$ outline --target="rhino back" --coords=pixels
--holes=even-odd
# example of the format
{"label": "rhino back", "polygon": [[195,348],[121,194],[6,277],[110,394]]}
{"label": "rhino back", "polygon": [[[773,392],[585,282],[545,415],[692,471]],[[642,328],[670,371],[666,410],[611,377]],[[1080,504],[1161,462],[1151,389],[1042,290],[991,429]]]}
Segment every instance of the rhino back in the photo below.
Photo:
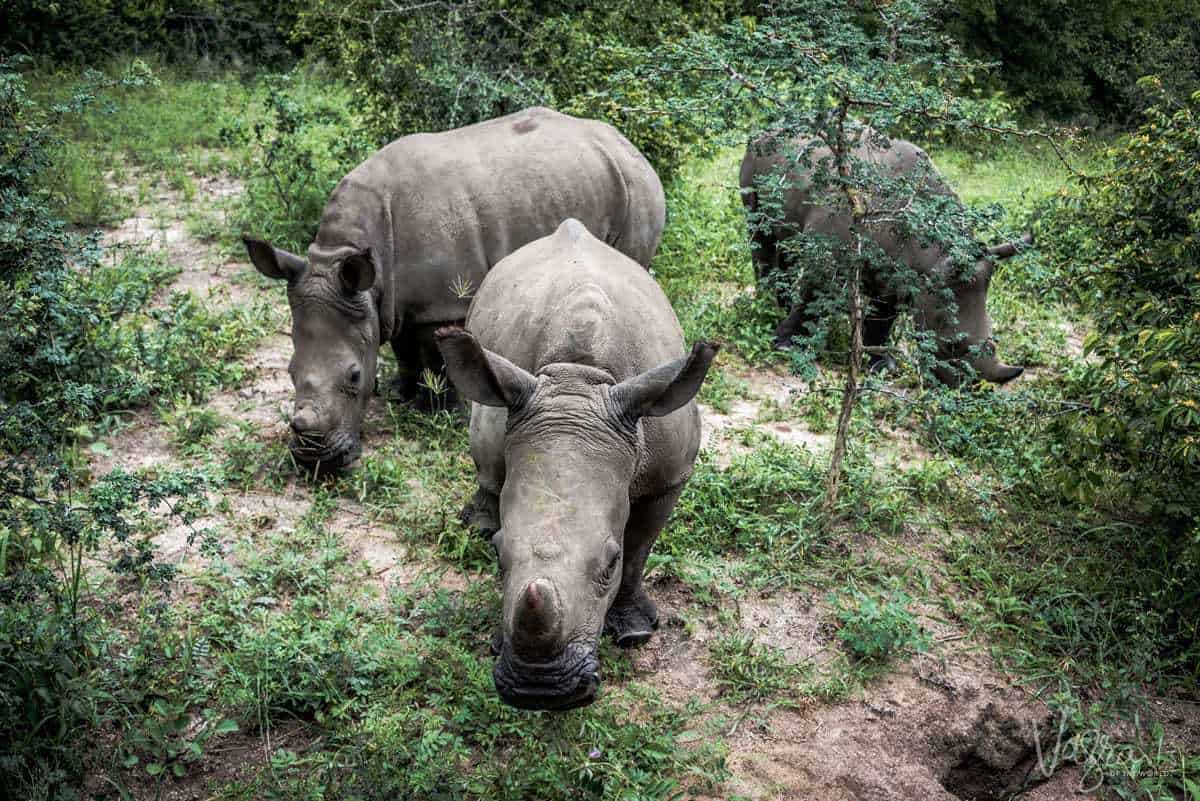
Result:
{"label": "rhino back", "polygon": [[[619,382],[686,355],[683,334],[669,301],[655,281],[641,266],[593,237],[577,220],[566,220],[555,233],[522,248],[498,264],[487,277],[471,305],[466,325],[482,345],[533,373],[550,364],[570,361],[604,369]],[[637,497],[654,494],[687,479],[699,445],[699,415],[694,402],[665,417],[642,420],[647,455],[630,494]]]}
{"label": "rhino back", "polygon": [[328,213],[325,218],[352,229],[370,215],[360,210],[373,204],[384,216],[373,227],[381,256],[383,305],[419,324],[463,318],[470,291],[479,286],[487,270],[516,249],[551,232],[567,217],[577,217],[599,238],[647,265],[657,247],[665,216],[661,184],[645,159],[613,127],[536,107],[497,119],[441,133],[411,135],[392,142],[347,175],[331,201],[356,211]]}
{"label": "rhino back", "polygon": [[[756,181],[785,169],[788,187],[783,196],[783,209],[787,225],[776,232],[781,240],[798,230],[832,235],[848,242],[850,235],[850,214],[842,202],[833,207],[814,196],[812,185],[813,168],[791,165],[795,152],[806,145],[795,142],[790,149],[768,137],[751,144],[742,165],[741,184],[744,189],[753,189]],[[916,169],[930,169],[921,190],[924,194],[957,197],[933,166],[926,152],[913,143],[900,139],[890,139],[890,147],[884,148],[870,142],[871,137],[865,134],[862,141],[854,150],[855,157],[882,166],[884,174],[892,178],[909,174]],[[922,247],[916,241],[899,237],[891,230],[884,228],[873,232],[872,238],[892,256],[919,270],[931,269],[943,254],[939,247]],[[830,149],[821,144],[807,151],[814,166],[833,157]]]}
{"label": "rhino back", "polygon": [[619,381],[684,354],[683,335],[670,303],[652,277],[639,264],[604,244],[576,220],[566,220],[551,236],[544,237],[510,255],[492,270],[472,302],[467,325],[482,344],[532,372],[554,362],[585,363],[608,371]]}

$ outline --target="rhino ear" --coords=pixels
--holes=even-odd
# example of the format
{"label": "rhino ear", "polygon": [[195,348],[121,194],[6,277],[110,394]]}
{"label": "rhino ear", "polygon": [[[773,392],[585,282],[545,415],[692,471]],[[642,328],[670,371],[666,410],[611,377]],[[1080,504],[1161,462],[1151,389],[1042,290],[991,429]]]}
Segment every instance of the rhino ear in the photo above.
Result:
{"label": "rhino ear", "polygon": [[643,416],[659,417],[673,412],[691,400],[699,390],[707,371],[719,349],[719,345],[714,343],[697,342],[688,356],[652,369],[618,384],[612,388],[610,396],[621,414],[632,419],[637,419]]}
{"label": "rhino ear", "polygon": [[512,408],[522,403],[535,390],[536,378],[504,357],[483,349],[470,333],[459,327],[445,327],[435,331],[435,339],[445,361],[447,374],[460,393],[472,401],[489,406]]}
{"label": "rhino ear", "polygon": [[307,269],[307,262],[302,258],[289,252],[275,248],[265,241],[243,235],[242,239],[247,249],[251,262],[260,273],[269,278],[276,279],[286,279],[290,285],[300,278]]}
{"label": "rhino ear", "polygon": [[348,295],[368,290],[375,284],[376,270],[370,249],[367,248],[344,259],[339,266],[339,277],[344,290]]}

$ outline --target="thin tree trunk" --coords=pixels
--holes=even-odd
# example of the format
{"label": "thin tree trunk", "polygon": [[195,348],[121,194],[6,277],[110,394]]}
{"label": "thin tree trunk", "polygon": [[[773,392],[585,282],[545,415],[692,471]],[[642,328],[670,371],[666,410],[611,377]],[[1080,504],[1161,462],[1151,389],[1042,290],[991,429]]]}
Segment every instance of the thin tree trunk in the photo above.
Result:
{"label": "thin tree trunk", "polygon": [[850,359],[826,485],[826,495],[823,508],[827,519],[831,517],[836,507],[842,476],[842,465],[846,452],[850,424],[858,393],[863,351],[863,332],[864,304],[862,292],[863,258],[863,238],[862,225],[867,212],[866,203],[861,195],[850,182],[850,169],[847,159],[848,143],[844,132],[850,103],[850,98],[844,98],[838,116],[835,145],[833,150],[836,169],[842,181],[842,190],[850,207],[851,215],[850,233],[853,238],[854,252],[848,290],[848,300],[851,334]]}
{"label": "thin tree trunk", "polygon": [[850,279],[848,304],[851,328],[850,358],[827,479],[824,509],[826,516],[831,516],[836,507],[842,475],[842,466],[847,448],[849,429],[853,411],[857,401],[863,352],[863,299],[861,290],[863,265],[861,241],[858,239],[853,267]]}

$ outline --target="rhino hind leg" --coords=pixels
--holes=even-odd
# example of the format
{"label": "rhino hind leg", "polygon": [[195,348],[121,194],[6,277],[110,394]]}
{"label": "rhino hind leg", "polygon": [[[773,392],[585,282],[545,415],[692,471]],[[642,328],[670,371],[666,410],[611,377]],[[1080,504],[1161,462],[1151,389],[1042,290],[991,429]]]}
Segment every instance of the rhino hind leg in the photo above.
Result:
{"label": "rhino hind leg", "polygon": [[631,506],[629,519],[624,532],[624,554],[621,583],[612,605],[606,615],[605,628],[619,647],[630,647],[643,644],[650,639],[658,624],[658,612],[656,604],[647,594],[643,585],[643,576],[647,557],[676,504],[684,485],[680,485],[661,495],[637,500]]}

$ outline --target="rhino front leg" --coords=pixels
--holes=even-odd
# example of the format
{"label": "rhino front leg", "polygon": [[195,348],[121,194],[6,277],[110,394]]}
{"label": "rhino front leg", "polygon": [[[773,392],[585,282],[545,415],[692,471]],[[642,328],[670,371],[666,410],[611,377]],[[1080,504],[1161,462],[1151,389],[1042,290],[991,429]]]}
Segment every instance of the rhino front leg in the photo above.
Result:
{"label": "rhino front leg", "polygon": [[490,540],[500,528],[499,507],[499,500],[498,495],[481,486],[479,486],[471,499],[458,514],[463,525],[473,526],[482,537]]}
{"label": "rhino front leg", "polygon": [[642,644],[649,640],[658,623],[657,605],[650,599],[643,586],[643,575],[646,561],[653,545],[667,521],[680,495],[683,484],[659,496],[637,500],[631,504],[630,515],[624,533],[624,553],[621,584],[606,617],[606,630],[620,647],[629,647]]}
{"label": "rhino front leg", "polygon": [[416,398],[419,386],[421,367],[421,357],[419,343],[413,335],[411,327],[402,325],[401,331],[390,343],[397,361],[397,373],[389,384],[388,399],[400,402],[410,402]]}
{"label": "rhino front leg", "polygon": [[897,366],[892,356],[883,350],[886,344],[897,315],[897,307],[895,298],[873,298],[869,312],[864,319],[863,328],[863,344],[868,350],[869,361],[868,371],[893,371]]}
{"label": "rhino front leg", "polygon": [[[415,405],[423,411],[462,410],[462,405],[455,387],[446,376],[444,360],[437,346],[433,334],[444,324],[422,325],[416,329],[415,337],[419,350],[420,374],[427,370],[433,378],[433,386],[428,386],[422,378],[417,389]],[[463,321],[456,321],[450,324],[461,325]]]}

